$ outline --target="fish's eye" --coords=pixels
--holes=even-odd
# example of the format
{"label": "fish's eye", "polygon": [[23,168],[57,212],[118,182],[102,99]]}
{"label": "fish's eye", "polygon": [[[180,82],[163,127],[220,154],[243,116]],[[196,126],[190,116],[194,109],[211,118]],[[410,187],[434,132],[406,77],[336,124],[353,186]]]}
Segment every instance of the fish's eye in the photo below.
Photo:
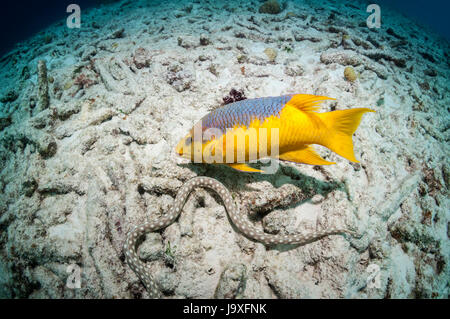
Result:
{"label": "fish's eye", "polygon": [[192,137],[190,136],[186,138],[185,143],[186,145],[190,145],[192,142]]}

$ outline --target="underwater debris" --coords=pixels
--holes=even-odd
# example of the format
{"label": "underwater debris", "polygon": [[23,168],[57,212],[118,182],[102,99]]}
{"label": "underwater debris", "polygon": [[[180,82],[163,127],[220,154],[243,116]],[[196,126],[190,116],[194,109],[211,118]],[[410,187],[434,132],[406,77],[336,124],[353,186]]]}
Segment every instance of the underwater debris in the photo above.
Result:
{"label": "underwater debris", "polygon": [[18,93],[13,90],[9,90],[0,100],[0,102],[5,103],[11,102],[15,101],[18,97]]}
{"label": "underwater debris", "polygon": [[426,52],[419,52],[423,58],[433,63],[437,62],[436,61],[434,57],[430,54]]}
{"label": "underwater debris", "polygon": [[331,33],[335,33],[339,34],[337,33],[347,34],[347,31],[345,29],[336,27],[334,26],[329,26],[327,30],[327,31]]}
{"label": "underwater debris", "polygon": [[387,69],[383,65],[376,63],[373,62],[367,59],[368,60],[364,60],[364,65],[366,70],[368,70],[372,71],[381,79],[386,80],[388,77],[388,73]]}
{"label": "underwater debris", "polygon": [[298,17],[296,16],[298,15],[294,12],[290,11],[286,13],[285,19],[294,18]]}
{"label": "underwater debris", "polygon": [[436,176],[435,171],[431,168],[425,165],[424,165],[422,170],[423,174],[423,180],[428,187],[427,191],[428,195],[433,197],[436,196],[436,193],[442,191],[443,186],[440,181],[438,177]]}
{"label": "underwater debris", "polygon": [[45,158],[47,158],[51,157],[56,153],[57,149],[57,145],[55,140],[54,137],[49,134],[42,132],[38,134],[36,140],[38,148],[38,152]]}
{"label": "underwater debris", "polygon": [[193,37],[188,36],[182,37],[181,36],[177,38],[177,42],[178,46],[180,46],[186,49],[195,48],[199,45],[198,42],[195,41]]}
{"label": "underwater debris", "polygon": [[146,261],[155,261],[159,259],[164,256],[164,247],[162,243],[162,238],[160,234],[155,233],[151,233],[146,236],[146,238],[141,245],[139,251],[139,257]]}
{"label": "underwater debris", "polygon": [[237,62],[241,64],[244,63],[248,62],[249,60],[247,56],[245,55],[239,55],[237,58]]}
{"label": "underwater debris", "polygon": [[[359,47],[360,46],[365,49],[367,50],[372,48],[372,46],[367,42],[357,37],[352,37],[351,40],[355,45]],[[348,42],[347,43],[348,45]]]}
{"label": "underwater debris", "polygon": [[38,185],[35,179],[30,177],[28,177],[22,184],[22,193],[24,193],[26,197],[31,197],[35,191],[37,189]]}
{"label": "underwater debris", "polygon": [[366,56],[373,60],[378,61],[381,59],[394,62],[395,65],[401,68],[405,68],[406,67],[406,63],[405,59],[401,58],[399,58],[390,54],[377,50],[368,50],[368,51],[361,52]]}
{"label": "underwater debris", "polygon": [[165,260],[170,262],[169,263],[172,265],[174,265],[175,255],[176,246],[171,247],[170,241],[168,241],[168,244],[166,249],[164,253],[165,253]]}
{"label": "underwater debris", "polygon": [[337,63],[345,66],[349,65],[353,66],[357,66],[361,64],[362,60],[360,56],[355,52],[350,50],[330,50],[323,52],[320,57],[321,62],[327,64],[333,63]]}
{"label": "underwater debris", "polygon": [[183,48],[188,49],[194,46],[194,44],[190,42],[187,41],[181,37],[178,37],[177,40],[178,45]]}
{"label": "underwater debris", "polygon": [[337,50],[334,49],[323,52],[320,57],[321,62],[327,64],[336,63],[340,64],[344,66],[358,66],[362,64],[364,65],[365,69],[370,70],[377,74],[379,78],[386,80],[388,76],[388,72],[385,66],[381,64],[376,63],[367,57],[361,56],[355,52],[351,50]]}
{"label": "underwater debris", "polygon": [[430,90],[430,86],[428,82],[426,81],[422,82],[419,82],[419,88],[420,86],[422,90]]}
{"label": "underwater debris", "polygon": [[301,76],[303,75],[305,71],[303,67],[300,65],[289,65],[285,67],[284,72],[287,75],[292,77]]}
{"label": "underwater debris", "polygon": [[259,11],[259,13],[278,14],[283,10],[277,0],[268,0],[260,6]]}
{"label": "underwater debris", "polygon": [[84,51],[81,58],[82,61],[88,61],[94,57],[97,53],[97,49],[93,46],[88,46]]}
{"label": "underwater debris", "polygon": [[238,38],[242,38],[240,39],[247,38],[246,34],[242,32],[238,31],[237,30],[234,34],[235,37]]}
{"label": "underwater debris", "polygon": [[276,209],[269,214],[263,217],[262,222],[262,227],[266,233],[276,235],[287,231],[285,226],[294,223],[295,219],[288,211],[280,210]]}
{"label": "underwater debris", "polygon": [[283,48],[283,50],[287,52],[288,53],[292,53],[293,51],[292,47],[291,47],[287,45],[286,44]]}
{"label": "underwater debris", "polygon": [[218,70],[217,69],[217,65],[213,63],[211,63],[208,68],[208,69],[213,75],[218,76],[219,74]]}
{"label": "underwater debris", "polygon": [[400,218],[392,225],[390,226],[389,230],[393,238],[402,243],[411,242],[418,246],[421,250],[426,252],[433,253],[438,252],[439,246],[438,240],[433,233],[427,231],[427,226],[421,223],[415,223],[409,216],[405,215]]}
{"label": "underwater debris", "polygon": [[[94,59],[94,70],[98,76],[99,75],[101,80],[105,86],[108,91],[115,91],[120,92],[125,89],[120,85],[119,86],[118,80],[123,79],[125,76],[121,69],[122,67],[119,62],[118,64],[114,58],[109,61],[105,61],[104,59]],[[113,73],[115,74],[113,77]]]}
{"label": "underwater debris", "polygon": [[93,112],[87,123],[89,125],[98,125],[104,122],[111,120],[113,116],[117,115],[117,112],[109,108],[102,108],[98,110],[94,112]]}
{"label": "underwater debris", "polygon": [[29,120],[30,125],[35,128],[41,129],[45,127],[50,126],[52,125],[56,116],[56,109],[52,109],[48,108],[40,112]]}
{"label": "underwater debris", "polygon": [[210,60],[212,59],[208,56],[201,54],[203,55],[199,55],[198,60],[202,62],[209,60]]}
{"label": "underwater debris", "polygon": [[193,6],[191,3],[190,5],[189,5],[182,9],[187,13],[190,14],[192,12]]}
{"label": "underwater debris", "polygon": [[357,79],[357,75],[353,68],[351,67],[346,67],[344,70],[344,76],[347,81],[353,82]]}
{"label": "underwater debris", "polygon": [[277,51],[275,49],[271,48],[266,48],[264,51],[264,52],[268,58],[270,62],[274,62],[277,56]]}
{"label": "underwater debris", "polygon": [[429,68],[425,70],[424,69],[424,74],[431,77],[436,77],[437,75],[437,73],[435,69]]}
{"label": "underwater debris", "polygon": [[1,131],[6,127],[10,125],[12,123],[11,119],[12,118],[8,115],[1,114],[0,117],[0,131]]}
{"label": "underwater debris", "polygon": [[57,114],[58,118],[63,121],[68,119],[71,116],[80,112],[81,110],[81,103],[75,103],[71,102],[73,103],[67,103],[63,104],[59,109],[58,107]]}
{"label": "underwater debris", "polygon": [[228,95],[223,98],[223,100],[224,104],[228,104],[239,101],[247,99],[244,93],[243,89],[239,90],[237,90],[233,88],[234,89],[231,89]]}
{"label": "underwater debris", "polygon": [[200,37],[200,41],[199,39],[200,45],[205,46],[209,45],[210,44],[210,40],[205,34],[201,34]]}
{"label": "underwater debris", "polygon": [[88,88],[94,84],[96,83],[91,79],[87,77],[84,73],[82,73],[74,80],[73,84],[78,85],[80,89],[84,89]]}
{"label": "underwater debris", "polygon": [[65,90],[69,90],[73,85],[74,84],[73,81],[67,81],[64,85],[63,89]]}
{"label": "underwater debris", "polygon": [[140,47],[136,49],[133,56],[133,61],[136,67],[136,68],[141,69],[147,67],[149,67],[151,59],[150,53],[147,49]]}
{"label": "underwater debris", "polygon": [[247,276],[247,269],[245,265],[241,263],[232,263],[227,265],[221,274],[220,279],[215,289],[214,298],[223,299],[230,299],[241,298],[245,290],[248,277]]}
{"label": "underwater debris", "polygon": [[48,108],[49,104],[48,83],[47,74],[47,69],[45,60],[39,60],[38,63],[38,91],[37,96],[38,94],[37,107],[38,111],[41,111],[47,108]]}
{"label": "underwater debris", "polygon": [[295,41],[299,42],[307,40],[308,41],[310,41],[314,43],[321,42],[319,41],[323,40],[317,37],[309,36],[305,36],[301,34],[297,34],[297,32],[294,36]]}
{"label": "underwater debris", "polygon": [[387,34],[388,34],[397,38],[401,40],[403,40],[406,38],[401,36],[397,34],[396,34],[392,28],[389,28],[386,30]]}
{"label": "underwater debris", "polygon": [[391,61],[393,61],[395,65],[402,68],[406,68],[406,60],[404,59],[394,59]]}
{"label": "underwater debris", "polygon": [[[81,144],[80,150],[80,154],[83,155],[87,152],[93,149],[95,144],[99,138],[95,130],[86,130],[82,137],[80,138]],[[114,187],[118,185],[114,185],[115,180],[112,178]]]}
{"label": "underwater debris", "polygon": [[52,42],[53,38],[52,34],[46,34],[43,38],[44,43],[46,44],[50,44]]}
{"label": "underwater debris", "polygon": [[381,48],[381,44],[377,42],[374,38],[369,35],[368,35],[366,40],[372,44],[375,48]]}
{"label": "underwater debris", "polygon": [[173,12],[174,16],[174,17],[178,19],[178,18],[182,18],[186,16],[187,14],[188,13],[178,10]]}
{"label": "underwater debris", "polygon": [[123,28],[120,29],[113,32],[110,38],[112,39],[123,38],[125,37],[125,29]]}
{"label": "underwater debris", "polygon": [[413,174],[412,176],[407,176],[396,185],[393,188],[394,191],[391,193],[389,198],[385,198],[381,203],[375,205],[379,215],[386,220],[399,208],[406,197],[416,190],[418,185],[420,181],[420,174]]}
{"label": "underwater debris", "polygon": [[182,69],[178,64],[175,64],[168,68],[168,72],[165,76],[166,82],[169,84],[179,92],[182,92],[190,88],[193,81],[191,73]]}
{"label": "underwater debris", "polygon": [[22,68],[21,75],[24,80],[26,80],[30,78],[30,72],[28,66],[25,66]]}

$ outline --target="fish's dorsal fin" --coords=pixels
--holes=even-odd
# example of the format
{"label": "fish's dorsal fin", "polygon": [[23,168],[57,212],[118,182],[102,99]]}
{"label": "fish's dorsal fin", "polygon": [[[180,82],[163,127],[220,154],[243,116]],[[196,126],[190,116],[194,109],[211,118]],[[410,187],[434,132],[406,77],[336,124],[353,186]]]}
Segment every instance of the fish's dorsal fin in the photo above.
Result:
{"label": "fish's dorsal fin", "polygon": [[335,164],[335,162],[331,162],[327,161],[320,156],[314,149],[311,145],[304,145],[304,147],[300,149],[288,152],[283,153],[279,155],[279,159],[287,161],[306,164],[315,165],[328,165]]}
{"label": "fish's dorsal fin", "polygon": [[336,100],[333,98],[323,96],[319,96],[306,94],[296,94],[292,96],[292,97],[287,103],[287,105],[289,105],[293,106],[299,110],[307,113],[311,112],[315,112],[319,109],[318,105],[324,100]]}

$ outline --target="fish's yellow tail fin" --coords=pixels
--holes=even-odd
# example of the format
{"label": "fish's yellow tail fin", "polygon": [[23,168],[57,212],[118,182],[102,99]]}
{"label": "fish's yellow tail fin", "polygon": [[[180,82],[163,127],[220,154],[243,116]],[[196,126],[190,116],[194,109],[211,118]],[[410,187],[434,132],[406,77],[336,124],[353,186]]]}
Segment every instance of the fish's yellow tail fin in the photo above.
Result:
{"label": "fish's yellow tail fin", "polygon": [[367,112],[374,112],[376,111],[366,108],[354,108],[356,109],[341,110],[318,114],[329,130],[329,133],[324,138],[323,145],[339,155],[353,162],[359,162],[354,155],[352,136],[359,125],[363,114]]}

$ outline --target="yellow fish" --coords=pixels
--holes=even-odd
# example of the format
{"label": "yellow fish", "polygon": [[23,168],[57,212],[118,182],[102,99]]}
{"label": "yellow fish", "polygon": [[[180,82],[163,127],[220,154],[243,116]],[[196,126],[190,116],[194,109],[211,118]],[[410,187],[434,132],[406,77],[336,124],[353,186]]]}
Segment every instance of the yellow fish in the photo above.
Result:
{"label": "yellow fish", "polygon": [[358,162],[354,155],[352,136],[359,125],[363,114],[367,112],[376,112],[368,108],[359,108],[318,113],[318,105],[324,100],[334,100],[333,98],[304,94],[291,94],[282,96],[241,100],[216,109],[203,117],[177,145],[176,150],[178,154],[195,162],[225,164],[241,171],[250,172],[260,172],[262,171],[251,167],[246,162],[266,157],[313,165],[328,165],[336,163],[327,161],[315,152],[312,143],[324,146],[341,156],[353,162]]}

